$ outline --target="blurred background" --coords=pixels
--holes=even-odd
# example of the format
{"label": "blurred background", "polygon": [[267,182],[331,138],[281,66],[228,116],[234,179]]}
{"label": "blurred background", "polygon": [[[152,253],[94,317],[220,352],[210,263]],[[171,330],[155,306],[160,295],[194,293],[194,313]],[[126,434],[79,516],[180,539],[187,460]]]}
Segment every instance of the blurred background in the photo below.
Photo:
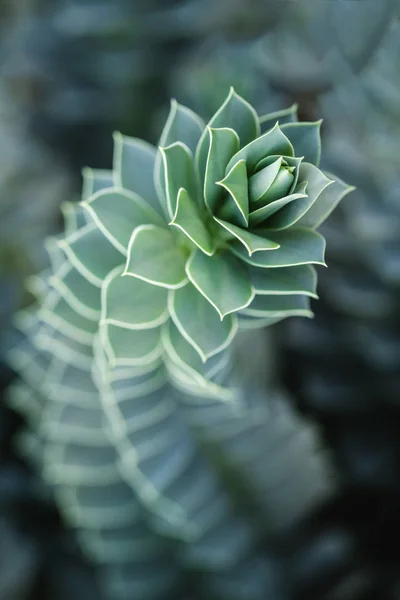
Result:
{"label": "blurred background", "polygon": [[[0,394],[14,377],[3,357],[12,340],[11,314],[33,301],[24,280],[45,266],[44,238],[61,228],[60,204],[79,198],[82,167],[110,168],[113,130],[156,142],[172,96],[208,119],[225,98],[231,84],[262,113],[297,103],[302,120],[323,119],[323,166],[357,188],[329,218],[322,231],[327,239],[327,269],[319,269],[319,300],[314,303],[315,319],[290,319],[268,331],[274,361],[265,356],[265,369],[270,375],[270,386],[286,389],[293,410],[321,431],[321,443],[330,455],[337,483],[333,492],[301,514],[279,543],[280,562],[291,585],[293,600],[400,599],[399,561],[400,505],[400,9],[397,0],[330,0],[325,2],[283,0],[0,0]],[[98,597],[90,565],[81,557],[48,494],[15,449],[15,440],[24,423],[0,400],[0,600],[90,600]]]}

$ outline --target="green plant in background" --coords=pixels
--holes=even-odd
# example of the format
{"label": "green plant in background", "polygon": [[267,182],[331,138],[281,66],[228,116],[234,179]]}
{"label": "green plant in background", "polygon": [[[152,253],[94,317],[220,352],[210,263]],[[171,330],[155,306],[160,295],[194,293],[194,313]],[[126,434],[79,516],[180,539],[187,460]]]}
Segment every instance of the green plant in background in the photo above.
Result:
{"label": "green plant in background", "polygon": [[[9,402],[27,414],[32,433],[25,437],[25,446],[52,487],[68,522],[76,529],[82,545],[100,566],[110,598],[123,598],[137,594],[142,598],[176,597],[182,570],[195,571],[200,578],[199,593],[208,598],[278,598],[280,593],[271,577],[271,560],[267,550],[259,550],[260,536],[287,525],[322,493],[329,483],[323,458],[317,454],[314,434],[298,425],[280,400],[278,410],[266,407],[259,375],[266,352],[256,331],[249,332],[248,359],[239,358],[233,343],[240,329],[258,328],[294,315],[310,316],[309,298],[316,295],[316,274],[311,264],[324,264],[324,240],[315,230],[351,188],[319,170],[320,123],[297,123],[295,107],[262,117],[233,90],[207,126],[192,111],[174,102],[157,150],[141,140],[115,135],[114,171],[86,171],[82,206],[65,205],[66,234],[47,243],[52,263],[50,272],[30,281],[40,306],[19,318],[26,340],[11,352],[10,360],[25,382],[14,385]],[[231,484],[239,478],[243,482],[239,493]],[[256,365],[249,376],[247,362]]]}

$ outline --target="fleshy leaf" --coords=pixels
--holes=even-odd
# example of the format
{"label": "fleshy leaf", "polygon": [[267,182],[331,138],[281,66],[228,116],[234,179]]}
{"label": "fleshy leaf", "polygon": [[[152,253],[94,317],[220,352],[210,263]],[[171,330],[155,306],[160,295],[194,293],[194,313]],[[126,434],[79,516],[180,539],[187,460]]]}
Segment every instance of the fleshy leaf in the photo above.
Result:
{"label": "fleshy leaf", "polygon": [[165,190],[167,201],[167,206],[169,218],[173,218],[176,210],[177,200],[179,191],[182,187],[186,189],[194,201],[197,197],[197,193],[192,154],[188,148],[179,141],[167,147],[163,148],[159,147],[164,166],[165,182]]}
{"label": "fleshy leaf", "polygon": [[[260,128],[257,114],[254,108],[246,101],[237,94],[231,86],[227,98],[212,118],[208,124],[211,128],[230,128],[237,132],[240,142],[241,147],[246,145],[260,135]],[[201,182],[205,173],[208,153],[207,134],[205,130],[201,137],[196,151],[195,160],[196,168]]]}
{"label": "fleshy leaf", "polygon": [[53,326],[66,335],[71,337],[81,343],[91,343],[98,326],[97,321],[90,320],[86,318],[74,311],[64,298],[60,297],[57,291],[53,290],[47,297],[40,311],[40,315],[43,320]]}
{"label": "fleshy leaf", "polygon": [[[198,143],[205,128],[205,125],[201,118],[189,109],[172,100],[169,115],[160,138],[158,145],[160,147],[165,147],[177,142],[185,144],[194,155]],[[154,171],[154,184],[161,204],[166,215],[168,215],[167,205],[167,201],[164,189],[164,183],[165,179],[164,170],[164,165],[159,151],[156,156]],[[169,214],[169,219],[173,216]]]}
{"label": "fleshy leaf", "polygon": [[255,291],[256,295],[284,295],[303,294],[312,297],[317,298],[316,292],[317,280],[315,268],[307,264],[294,267],[288,267],[280,269],[267,270],[249,266],[249,277]]}
{"label": "fleshy leaf", "polygon": [[243,331],[252,330],[263,328],[274,324],[283,320],[286,317],[277,316],[279,317],[256,317],[245,315],[239,312],[238,317],[238,321],[239,331]]}
{"label": "fleshy leaf", "polygon": [[286,295],[282,296],[274,295],[256,295],[251,304],[242,311],[243,315],[255,317],[266,317],[275,318],[280,317],[299,316],[312,317],[313,314],[310,308],[310,298],[304,295]]}
{"label": "fleshy leaf", "polygon": [[321,235],[314,231],[300,228],[295,228],[282,231],[262,230],[258,231],[273,241],[280,244],[280,248],[272,252],[258,252],[249,257],[246,249],[238,242],[234,242],[229,245],[229,249],[237,256],[249,264],[263,268],[271,268],[286,267],[309,264],[319,264],[324,265],[325,240]]}
{"label": "fleshy leaf", "polygon": [[263,135],[254,140],[240,150],[232,158],[228,164],[227,169],[228,171],[240,160],[245,160],[249,175],[253,172],[256,165],[265,157],[271,155],[281,155],[294,156],[294,149],[287,137],[283,134],[278,125]]}
{"label": "fleshy leaf", "polygon": [[256,203],[262,202],[271,185],[277,176],[282,164],[282,158],[280,157],[253,175],[249,179],[249,194],[253,208]]}
{"label": "fleshy leaf", "polygon": [[279,244],[261,236],[231,224],[216,217],[214,217],[215,221],[220,224],[223,228],[229,232],[243,244],[251,257],[254,252],[268,250],[274,250],[279,248]]}
{"label": "fleshy leaf", "polygon": [[302,122],[285,124],[281,126],[282,130],[292,143],[296,156],[303,157],[305,161],[318,167],[320,161],[321,151],[321,144],[320,129],[322,121],[320,120],[315,122]]}
{"label": "fleshy leaf", "polygon": [[162,347],[160,337],[160,328],[156,328],[143,330],[137,330],[129,329],[105,322],[100,323],[100,336],[109,361],[111,366],[114,367],[147,365],[155,361],[162,354]]}
{"label": "fleshy leaf", "polygon": [[132,329],[149,329],[159,326],[167,320],[168,316],[167,301],[169,292],[164,288],[153,285],[135,277],[121,277],[124,267],[117,267],[106,277],[102,289],[102,320],[112,324]]}
{"label": "fleshy leaf", "polygon": [[49,282],[70,305],[78,313],[85,317],[94,319],[100,317],[100,303],[101,297],[99,288],[90,283],[71,263],[67,262],[57,271],[57,273],[49,278]]}
{"label": "fleshy leaf", "polygon": [[92,169],[88,167],[82,169],[83,184],[82,191],[82,201],[86,200],[95,193],[101,190],[106,188],[113,187],[114,184],[113,171],[109,170]]}
{"label": "fleshy leaf", "polygon": [[271,113],[264,115],[260,116],[259,120],[262,134],[270,129],[278,122],[280,126],[287,123],[297,122],[297,113],[298,105],[294,103],[291,107]]}
{"label": "fleshy leaf", "polygon": [[332,184],[325,188],[321,193],[317,200],[305,214],[301,217],[297,223],[300,226],[315,229],[328,217],[338,204],[347,194],[356,188],[347,185],[335,175],[326,174],[334,180]]}
{"label": "fleshy leaf", "polygon": [[197,206],[185,189],[181,188],[179,191],[175,214],[170,224],[178,228],[201,250],[206,254],[210,256],[214,253],[214,245],[211,237],[200,217]]}
{"label": "fleshy leaf", "polygon": [[206,204],[213,215],[224,192],[217,185],[225,176],[227,164],[232,157],[239,149],[240,143],[238,135],[233,129],[227,128],[213,128],[207,127],[209,139],[209,148],[205,172],[204,183],[204,189],[203,191]]}
{"label": "fleshy leaf", "polygon": [[187,261],[186,268],[186,272],[189,279],[198,290],[214,307],[222,319],[228,314],[235,312],[248,305],[254,297],[254,292],[248,278],[247,272],[229,253],[221,252],[208,257],[196,249]]}
{"label": "fleshy leaf", "polygon": [[71,262],[76,268],[89,282],[100,288],[104,279],[109,272],[114,268],[124,262],[124,257],[104,236],[95,224],[89,224],[63,240],[59,240],[59,245],[65,252]]}
{"label": "fleshy leaf", "polygon": [[171,231],[152,225],[141,225],[133,232],[128,249],[128,256],[124,275],[130,275],[159,286],[169,288],[177,288],[183,286],[188,281],[185,272],[185,259],[184,255],[177,245],[173,235]]}
{"label": "fleshy leaf", "polygon": [[154,169],[157,150],[154,146],[140,139],[126,136],[116,131],[114,135],[114,157],[113,161],[114,169],[114,186],[121,187],[133,192],[149,203],[156,212],[162,214],[162,210],[157,195],[153,179]]}
{"label": "fleshy leaf", "polygon": [[[305,186],[298,186],[299,191],[295,193],[274,201],[250,213],[249,218],[249,224],[251,228],[262,223],[268,219],[287,205],[307,197],[307,195],[302,191]],[[269,226],[269,220],[268,223]]]}
{"label": "fleshy leaf", "polygon": [[230,344],[236,332],[236,319],[234,315],[227,315],[222,322],[215,309],[192,284],[188,283],[187,285],[177,290],[171,290],[169,297],[169,312],[176,326],[182,335],[199,354],[203,362],[207,361],[210,357],[220,352]]}
{"label": "fleshy leaf", "polygon": [[249,205],[247,172],[245,160],[242,160],[235,164],[222,181],[216,183],[226,189],[229,194],[225,199],[221,207],[218,211],[218,216],[229,221],[236,225],[247,227],[248,223]]}
{"label": "fleshy leaf", "polygon": [[164,222],[161,216],[144,200],[134,192],[120,188],[112,188],[114,189],[101,190],[85,202],[81,204],[89,213],[103,234],[120,252],[126,256],[128,246],[133,230],[140,225],[149,224],[156,224],[162,226]]}
{"label": "fleshy leaf", "polygon": [[299,221],[299,220],[313,205],[318,199],[323,190],[332,184],[332,180],[329,180],[323,172],[313,165],[309,163],[301,163],[300,168],[299,179],[301,183],[298,185],[307,185],[307,196],[287,205],[269,219],[268,226],[274,229],[284,229],[290,227]]}
{"label": "fleshy leaf", "polygon": [[64,223],[64,230],[66,237],[74,233],[79,229],[87,225],[90,220],[90,218],[86,211],[78,204],[70,202],[63,202],[61,205],[61,210],[63,215]]}

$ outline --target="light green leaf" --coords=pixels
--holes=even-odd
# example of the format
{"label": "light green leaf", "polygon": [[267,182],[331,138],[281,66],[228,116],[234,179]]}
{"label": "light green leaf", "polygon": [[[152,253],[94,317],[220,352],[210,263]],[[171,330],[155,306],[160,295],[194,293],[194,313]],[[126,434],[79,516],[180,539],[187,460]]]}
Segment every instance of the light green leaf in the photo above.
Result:
{"label": "light green leaf", "polygon": [[[187,146],[194,156],[195,151],[201,135],[205,128],[205,124],[199,116],[189,109],[179,104],[173,99],[171,102],[170,112],[158,144],[159,147],[166,147],[176,142],[181,142]],[[164,186],[165,179],[164,170],[164,165],[159,151],[156,156],[154,171],[154,182],[158,197],[166,215],[170,218],[173,215],[168,215],[167,202]]]}
{"label": "light green leaf", "polygon": [[142,198],[157,212],[162,214],[162,210],[158,198],[153,179],[155,162],[157,150],[154,146],[140,139],[126,136],[116,131],[114,134],[114,156],[113,160],[114,170],[114,186],[124,188],[133,192]]}
{"label": "light green leaf", "polygon": [[83,316],[90,319],[95,319],[100,317],[100,304],[101,296],[99,288],[90,283],[71,263],[66,262],[55,274],[49,278],[49,282],[52,287],[57,290],[62,297],[66,300],[74,310]]}
{"label": "light green leaf", "polygon": [[142,225],[135,229],[131,238],[128,249],[128,256],[124,275],[130,275],[152,284],[167,288],[178,288],[186,284],[187,280],[185,272],[185,256],[177,245],[173,235],[171,231],[152,225]]}
{"label": "light green leaf", "polygon": [[61,205],[61,210],[63,215],[64,225],[64,231],[66,236],[70,235],[86,225],[90,221],[90,217],[89,217],[84,209],[79,205],[75,203],[69,202],[63,202]]}
{"label": "light green leaf", "polygon": [[278,122],[280,126],[286,123],[297,122],[297,115],[298,105],[294,103],[291,107],[271,113],[264,115],[260,116],[259,120],[262,134],[270,129]]}
{"label": "light green leaf", "polygon": [[243,331],[252,330],[263,328],[274,324],[283,320],[286,317],[255,317],[246,315],[239,313],[238,316],[238,321],[239,331]]}
{"label": "light green leaf", "polygon": [[198,250],[194,250],[187,262],[186,267],[186,272],[189,279],[198,290],[210,303],[216,310],[222,319],[229,314],[235,312],[248,305],[254,297],[254,291],[249,281],[248,276],[246,271],[239,262],[226,252],[221,252],[210,257],[206,256]]}
{"label": "light green leaf", "polygon": [[236,225],[247,227],[248,223],[249,206],[247,173],[245,161],[240,161],[235,164],[222,181],[216,182],[228,191],[229,196],[225,198],[221,207],[218,211],[218,216]]}
{"label": "light green leaf", "polygon": [[312,164],[308,163],[302,163],[299,168],[299,178],[300,182],[299,186],[303,185],[307,187],[307,198],[300,198],[294,202],[287,205],[268,220],[268,227],[275,229],[285,229],[297,223],[302,216],[306,214],[316,201],[324,189],[331,185],[333,182],[327,178],[325,174]]}
{"label": "light green leaf", "polygon": [[140,225],[151,224],[156,224],[161,226],[165,223],[160,215],[144,200],[133,192],[122,188],[111,188],[113,189],[102,190],[93,195],[90,199],[85,202],[81,203],[88,212],[105,237],[114,245],[117,250],[126,256],[127,254],[127,249],[133,230]]}
{"label": "light green leaf", "polygon": [[223,228],[229,232],[243,244],[247,250],[250,256],[256,251],[273,250],[279,248],[279,244],[276,243],[255,233],[242,229],[215,217],[214,216],[215,221],[220,224]]}
{"label": "light green leaf", "polygon": [[64,238],[57,236],[51,236],[44,241],[44,245],[47,252],[49,258],[52,271],[54,272],[58,271],[65,262],[65,253],[61,247],[60,243]]}
{"label": "light green leaf", "polygon": [[83,183],[82,192],[82,201],[86,200],[95,193],[101,190],[106,188],[113,187],[114,183],[114,176],[113,171],[109,170],[91,169],[93,168],[85,167],[82,170]]}
{"label": "light green leaf", "polygon": [[[260,127],[257,114],[254,108],[246,101],[237,94],[231,86],[227,98],[212,118],[208,124],[211,128],[230,128],[237,132],[242,147],[249,143],[260,135]],[[196,169],[201,182],[205,173],[208,153],[207,132],[204,131],[198,144],[195,157],[195,161]]]}
{"label": "light green leaf", "polygon": [[198,353],[202,361],[206,362],[210,357],[219,353],[231,343],[237,328],[235,315],[228,315],[222,322],[213,306],[199,292],[192,284],[188,283],[187,285],[177,290],[171,290],[169,294],[169,312],[176,326],[181,334]]}
{"label": "light green leaf", "polygon": [[71,262],[75,267],[89,282],[98,287],[101,287],[103,281],[107,274],[114,268],[124,262],[124,257],[104,236],[95,224],[89,224],[63,240],[58,241],[59,245],[65,252]]}
{"label": "light green leaf", "polygon": [[[285,197],[274,201],[250,213],[249,218],[249,223],[250,227],[256,226],[264,222],[287,205],[307,197],[307,195],[300,190],[303,190],[305,186],[297,187],[300,191],[289,195]],[[268,221],[268,227],[269,225],[269,219]]]}
{"label": "light green leaf", "polygon": [[249,178],[248,187],[249,185],[249,194],[253,208],[255,204],[262,202],[272,184],[277,176],[282,164],[282,157],[279,157],[270,164],[264,167]]}
{"label": "light green leaf", "polygon": [[347,194],[355,189],[354,187],[346,185],[344,182],[334,175],[327,174],[330,178],[334,179],[333,184],[325,188],[311,207],[299,220],[297,224],[303,227],[315,229],[328,217],[338,204]]}
{"label": "light green leaf", "polygon": [[211,213],[213,215],[224,192],[221,189],[218,185],[225,175],[227,165],[232,156],[239,150],[240,144],[239,138],[237,134],[233,129],[227,128],[215,128],[207,127],[209,140],[209,147],[204,180],[204,199]]}
{"label": "light green leaf", "polygon": [[293,316],[299,316],[312,317],[313,314],[310,308],[310,298],[304,295],[285,295],[281,296],[275,295],[256,295],[254,299],[250,305],[241,311],[242,314],[253,317],[260,317],[279,318]]}
{"label": "light green leaf", "polygon": [[315,269],[309,265],[302,265],[294,267],[288,267],[280,269],[265,269],[249,266],[249,277],[255,291],[256,295],[285,295],[302,294],[316,298],[317,275]]}
{"label": "light green leaf", "polygon": [[295,155],[299,157],[304,157],[305,161],[314,165],[318,166],[320,161],[321,149],[321,144],[320,129],[322,120],[314,122],[303,122],[283,124],[281,129],[291,142],[294,148]]}
{"label": "light green leaf", "polygon": [[169,315],[167,306],[168,298],[168,291],[164,288],[149,283],[134,277],[122,277],[124,267],[117,267],[105,278],[102,289],[102,321],[130,329],[147,329],[157,327],[166,321]]}
{"label": "light green leaf", "polygon": [[167,206],[169,218],[172,219],[175,213],[177,203],[178,193],[181,188],[185,188],[188,192],[193,200],[196,200],[198,195],[196,185],[192,154],[188,148],[180,142],[177,142],[165,148],[159,148],[162,158],[164,166],[165,182],[165,190],[167,201]]}
{"label": "light green leaf", "polygon": [[64,298],[60,297],[57,291],[53,290],[47,297],[39,312],[41,319],[50,324],[66,335],[82,343],[91,343],[93,337],[97,330],[98,325],[97,320],[90,320],[77,313],[65,300]]}
{"label": "light green leaf", "polygon": [[199,216],[199,212],[197,207],[186,190],[182,188],[179,191],[175,214],[170,224],[178,228],[201,250],[206,254],[211,256],[215,250],[213,241],[209,232]]}
{"label": "light green leaf", "polygon": [[283,133],[277,124],[273,129],[251,142],[234,155],[228,164],[227,169],[228,171],[240,160],[245,160],[247,167],[248,175],[252,174],[257,164],[264,158],[270,155],[281,155],[294,156],[294,149],[287,137]]}
{"label": "light green leaf", "polygon": [[100,322],[100,336],[111,367],[135,366],[146,365],[154,362],[162,354],[162,346],[160,338],[160,328],[156,328],[143,330],[137,330],[129,329],[105,322]]}
{"label": "light green leaf", "polygon": [[320,264],[325,266],[324,258],[325,246],[325,241],[323,237],[315,231],[298,228],[283,231],[260,230],[259,233],[267,236],[273,241],[280,244],[280,248],[271,252],[258,252],[249,257],[246,249],[238,242],[234,242],[230,244],[229,249],[238,257],[249,264],[263,268],[271,268],[286,267],[309,264]]}

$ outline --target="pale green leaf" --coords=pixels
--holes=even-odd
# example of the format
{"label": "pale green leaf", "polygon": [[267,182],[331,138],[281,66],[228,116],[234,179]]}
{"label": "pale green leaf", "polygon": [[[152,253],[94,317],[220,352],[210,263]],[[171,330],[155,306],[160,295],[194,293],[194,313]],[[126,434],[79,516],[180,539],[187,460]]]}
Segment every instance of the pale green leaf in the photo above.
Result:
{"label": "pale green leaf", "polygon": [[[208,123],[209,127],[216,128],[229,128],[234,130],[238,134],[241,148],[259,136],[260,128],[257,114],[252,106],[235,92],[233,88],[230,88],[229,94],[224,102]],[[207,132],[204,131],[197,147],[195,158],[195,162],[198,175],[202,182],[205,173],[208,153]]]}
{"label": "pale green leaf", "polygon": [[230,194],[224,200],[220,208],[217,212],[218,216],[236,225],[247,227],[248,223],[249,206],[247,173],[245,161],[238,161],[227,174],[222,181],[216,182],[225,189]]}
{"label": "pale green leaf", "polygon": [[114,170],[114,185],[117,187],[122,187],[133,192],[142,198],[157,212],[162,214],[161,206],[157,194],[154,183],[154,171],[157,149],[150,144],[140,139],[126,136],[116,131],[114,135],[114,156],[113,160]]}
{"label": "pale green leaf", "polygon": [[82,170],[83,183],[82,190],[82,201],[86,200],[95,193],[105,188],[113,187],[114,183],[114,176],[113,171],[109,170],[93,169],[85,166]]}
{"label": "pale green leaf", "polygon": [[282,157],[279,157],[270,164],[264,167],[249,178],[249,194],[253,208],[257,204],[263,201],[271,185],[277,176],[282,164]]}
{"label": "pale green leaf", "polygon": [[281,155],[294,156],[294,150],[288,138],[283,134],[278,125],[263,135],[254,140],[237,152],[228,163],[227,170],[229,170],[240,160],[245,160],[247,167],[248,175],[252,174],[257,164],[264,158],[271,155]]}
{"label": "pale green leaf", "polygon": [[193,200],[196,200],[198,195],[196,185],[192,154],[188,148],[179,141],[167,147],[159,149],[161,154],[164,166],[165,182],[165,190],[167,201],[167,206],[169,218],[172,219],[175,214],[179,190],[184,187],[188,192]]}
{"label": "pale green leaf", "polygon": [[266,238],[231,224],[216,217],[214,217],[215,221],[236,238],[245,246],[250,256],[255,252],[267,250],[274,250],[280,247],[278,244]]}
{"label": "pale green leaf", "polygon": [[94,319],[100,317],[100,304],[101,296],[99,288],[90,283],[71,263],[66,262],[55,274],[49,278],[49,282],[70,305],[78,313],[85,317]]}
{"label": "pale green leaf", "polygon": [[239,138],[237,134],[233,129],[227,128],[215,128],[207,127],[209,142],[209,147],[204,180],[204,187],[203,191],[206,204],[211,213],[213,215],[223,195],[223,191],[217,184],[223,179],[226,173],[226,167],[231,157],[239,150],[240,144]]}
{"label": "pale green leaf", "polygon": [[90,320],[73,310],[63,297],[60,297],[57,291],[53,290],[53,292],[49,294],[40,310],[40,316],[43,320],[56,328],[63,333],[82,343],[91,343],[93,337],[97,330],[98,325],[97,320]]}
{"label": "pale green leaf", "polygon": [[304,294],[316,298],[317,275],[315,269],[309,265],[301,265],[294,267],[288,267],[280,269],[265,269],[249,266],[249,278],[257,295],[274,295],[272,294],[283,295]]}
{"label": "pale green leaf", "polygon": [[102,289],[102,320],[112,324],[131,329],[147,329],[157,327],[168,319],[168,311],[167,305],[168,297],[167,289],[151,284],[134,277],[121,277],[124,267],[117,267],[105,278]]}
{"label": "pale green leaf", "polygon": [[113,189],[103,190],[95,194],[88,200],[81,204],[88,212],[105,237],[114,245],[116,249],[126,256],[128,246],[133,230],[140,225],[150,224],[154,224],[162,226],[165,223],[161,216],[144,200],[134,192],[120,188],[111,188]]}
{"label": "pale green leaf", "polygon": [[271,268],[286,267],[309,264],[319,264],[324,265],[325,241],[323,237],[315,231],[298,228],[282,231],[262,230],[258,231],[273,241],[280,244],[280,248],[271,252],[258,252],[249,257],[246,249],[238,242],[234,242],[230,244],[229,249],[238,257],[249,264],[263,268]]}
{"label": "pale green leaf", "polygon": [[95,224],[90,224],[63,240],[59,240],[59,245],[65,252],[71,262],[75,267],[89,282],[98,287],[101,287],[103,281],[107,274],[114,268],[124,262],[124,257],[105,237]]}
{"label": "pale green leaf", "polygon": [[279,318],[293,316],[313,317],[313,314],[310,308],[310,298],[304,295],[285,295],[281,296],[275,295],[256,295],[254,299],[250,305],[241,311],[243,315],[254,317],[260,317]]}
{"label": "pale green leaf", "polygon": [[261,133],[263,133],[274,127],[277,122],[278,122],[280,126],[286,123],[297,122],[297,113],[298,105],[294,103],[291,107],[264,115],[260,116],[259,120],[261,128]]}
{"label": "pale green leaf", "polygon": [[[307,198],[307,196],[304,192],[300,191],[295,193],[274,201],[250,213],[249,218],[249,223],[250,227],[256,226],[264,222],[268,219],[268,227],[270,217],[279,211],[284,207],[289,204],[293,203],[301,199]],[[301,190],[305,187],[300,185],[297,189]]]}
{"label": "pale green leaf", "polygon": [[235,315],[227,315],[222,321],[214,308],[192,284],[188,284],[180,289],[170,291],[169,300],[169,312],[180,333],[199,354],[203,362],[207,361],[210,357],[219,353],[231,343],[237,328]]}
{"label": "pale green leaf", "polygon": [[239,331],[243,331],[260,329],[274,324],[283,320],[285,317],[280,316],[276,317],[258,317],[250,316],[239,313],[238,316],[238,323]]}
{"label": "pale green leaf", "polygon": [[138,366],[152,363],[162,354],[162,346],[160,338],[160,328],[155,328],[143,330],[137,330],[129,329],[105,322],[101,322],[100,327],[100,336],[111,367],[124,366]]}
{"label": "pale green leaf", "polygon": [[90,217],[82,207],[78,204],[70,202],[63,202],[61,205],[61,210],[63,215],[64,225],[64,231],[66,236],[70,235],[74,233],[79,229],[85,226],[90,221]]}
{"label": "pale green leaf", "polygon": [[214,244],[210,234],[200,217],[198,208],[186,190],[182,188],[179,191],[175,214],[170,224],[178,228],[197,246],[206,254],[210,256],[215,252]]}
{"label": "pale green leaf", "polygon": [[299,220],[297,224],[303,227],[306,227],[314,229],[320,226],[336,207],[341,200],[350,192],[356,188],[347,185],[335,175],[326,174],[334,180],[333,184],[325,188],[311,207]]}
{"label": "pale green leaf", "polygon": [[222,319],[229,314],[235,312],[248,305],[254,296],[254,291],[249,281],[247,273],[240,263],[228,253],[222,252],[215,254],[211,257],[205,255],[196,249],[187,261],[186,268],[186,272],[189,279],[198,290],[210,303],[216,310]]}
{"label": "pale green leaf", "polygon": [[187,281],[185,270],[185,257],[183,253],[177,245],[173,234],[171,231],[152,225],[142,225],[133,232],[128,249],[128,256],[124,275],[130,275],[162,287],[171,288],[177,288],[183,286]]}
{"label": "pale green leaf", "polygon": [[291,142],[294,148],[295,155],[299,157],[304,157],[305,161],[314,165],[318,166],[320,161],[321,149],[321,143],[320,130],[322,121],[321,120],[314,122],[306,122],[290,123],[281,125],[281,129]]}

